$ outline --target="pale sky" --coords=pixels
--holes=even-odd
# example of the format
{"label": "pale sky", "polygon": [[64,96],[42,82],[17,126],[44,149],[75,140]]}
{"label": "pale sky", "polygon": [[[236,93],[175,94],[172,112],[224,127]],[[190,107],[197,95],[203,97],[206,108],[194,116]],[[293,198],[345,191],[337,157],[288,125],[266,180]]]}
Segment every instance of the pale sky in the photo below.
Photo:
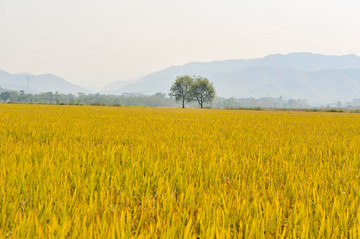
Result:
{"label": "pale sky", "polygon": [[181,0],[0,0],[0,69],[13,73],[27,72],[35,74],[52,73],[72,82],[86,87],[103,86],[117,80],[123,80],[160,70],[172,65],[180,65],[195,61],[205,61],[255,58],[277,53],[308,52],[335,55],[353,54],[360,55],[360,0]]}

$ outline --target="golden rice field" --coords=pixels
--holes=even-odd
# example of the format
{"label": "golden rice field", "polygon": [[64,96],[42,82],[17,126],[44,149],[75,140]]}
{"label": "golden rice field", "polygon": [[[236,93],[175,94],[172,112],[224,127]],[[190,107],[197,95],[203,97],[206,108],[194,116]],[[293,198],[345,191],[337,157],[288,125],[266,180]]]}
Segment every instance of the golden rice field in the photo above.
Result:
{"label": "golden rice field", "polygon": [[0,104],[0,238],[123,238],[135,237],[146,238],[345,238],[360,238],[360,114],[342,113],[329,113],[179,109],[124,107],[58,106],[30,105],[10,105]]}

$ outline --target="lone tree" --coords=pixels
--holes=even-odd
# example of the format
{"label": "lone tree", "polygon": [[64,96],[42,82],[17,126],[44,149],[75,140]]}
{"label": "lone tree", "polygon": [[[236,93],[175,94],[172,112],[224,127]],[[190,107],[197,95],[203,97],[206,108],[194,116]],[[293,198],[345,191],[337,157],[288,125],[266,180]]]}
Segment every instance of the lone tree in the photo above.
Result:
{"label": "lone tree", "polygon": [[179,76],[177,77],[175,82],[174,83],[171,87],[170,91],[169,96],[174,97],[176,101],[182,101],[182,108],[185,108],[185,101],[188,102],[191,100],[190,95],[190,89],[192,86],[193,81],[192,77],[188,76],[189,75],[185,75],[183,76]]}
{"label": "lone tree", "polygon": [[207,103],[211,103],[216,96],[215,89],[212,82],[211,84],[208,79],[206,77],[196,76],[193,78],[193,82],[191,85],[190,92],[190,96],[191,100],[197,101],[201,108],[203,108],[204,104]]}

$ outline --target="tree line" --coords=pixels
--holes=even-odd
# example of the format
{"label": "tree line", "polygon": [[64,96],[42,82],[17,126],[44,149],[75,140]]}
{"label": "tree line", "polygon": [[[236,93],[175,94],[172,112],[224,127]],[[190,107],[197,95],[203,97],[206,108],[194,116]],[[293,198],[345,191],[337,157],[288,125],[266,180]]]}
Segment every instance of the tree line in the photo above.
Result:
{"label": "tree line", "polygon": [[13,91],[5,90],[0,88],[0,102],[5,103],[22,103],[45,104],[72,105],[95,105],[124,106],[141,106],[164,107],[185,107],[185,102],[188,107],[203,107],[208,106],[214,108],[254,108],[258,107],[265,108],[310,108],[306,101],[298,99],[288,99],[267,97],[257,98],[230,98],[216,97],[214,86],[206,78],[202,77],[185,75],[177,77],[174,83],[171,87],[169,95],[159,92],[153,95],[145,95],[129,93],[121,95],[89,94],[82,93],[74,94],[65,94],[57,92],[49,92],[34,94],[27,93],[23,90],[19,91]]}
{"label": "tree line", "polygon": [[[21,103],[44,104],[73,105],[98,105],[121,106],[142,106],[165,107],[182,107],[182,102],[176,102],[173,98],[169,98],[165,93],[157,93],[153,95],[128,94],[119,96],[117,95],[89,94],[80,93],[76,95],[72,94],[65,94],[49,92],[36,94],[29,94],[16,91],[2,91],[0,94],[0,102],[5,103]],[[310,107],[306,101],[298,99],[284,99],[280,97],[276,98],[271,97],[253,98],[232,98],[216,97],[212,102],[210,106],[213,108],[252,108],[256,107],[269,108],[308,108]],[[187,107],[197,107],[199,104],[195,101],[187,103]]]}
{"label": "tree line", "polygon": [[91,105],[128,106],[142,106],[165,107],[177,107],[178,105],[172,99],[168,98],[166,94],[160,92],[153,95],[129,94],[118,96],[120,95],[108,95],[96,93],[97,94],[87,94],[83,93],[73,94],[65,94],[57,92],[47,92],[35,94],[26,93],[23,91],[12,91],[2,90],[0,94],[0,102],[5,103],[19,103],[42,104],[72,105]]}

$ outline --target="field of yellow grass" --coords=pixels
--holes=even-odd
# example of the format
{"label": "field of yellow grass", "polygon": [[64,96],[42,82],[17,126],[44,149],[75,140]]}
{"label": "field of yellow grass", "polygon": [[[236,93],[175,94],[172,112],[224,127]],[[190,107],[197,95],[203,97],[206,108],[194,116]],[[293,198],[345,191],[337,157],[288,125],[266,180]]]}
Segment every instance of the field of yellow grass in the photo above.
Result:
{"label": "field of yellow grass", "polygon": [[360,238],[360,114],[259,111],[243,111],[115,107],[20,105],[0,105],[0,237],[19,238],[111,238],[142,237],[179,238],[277,238],[281,237],[307,238],[333,237]]}

